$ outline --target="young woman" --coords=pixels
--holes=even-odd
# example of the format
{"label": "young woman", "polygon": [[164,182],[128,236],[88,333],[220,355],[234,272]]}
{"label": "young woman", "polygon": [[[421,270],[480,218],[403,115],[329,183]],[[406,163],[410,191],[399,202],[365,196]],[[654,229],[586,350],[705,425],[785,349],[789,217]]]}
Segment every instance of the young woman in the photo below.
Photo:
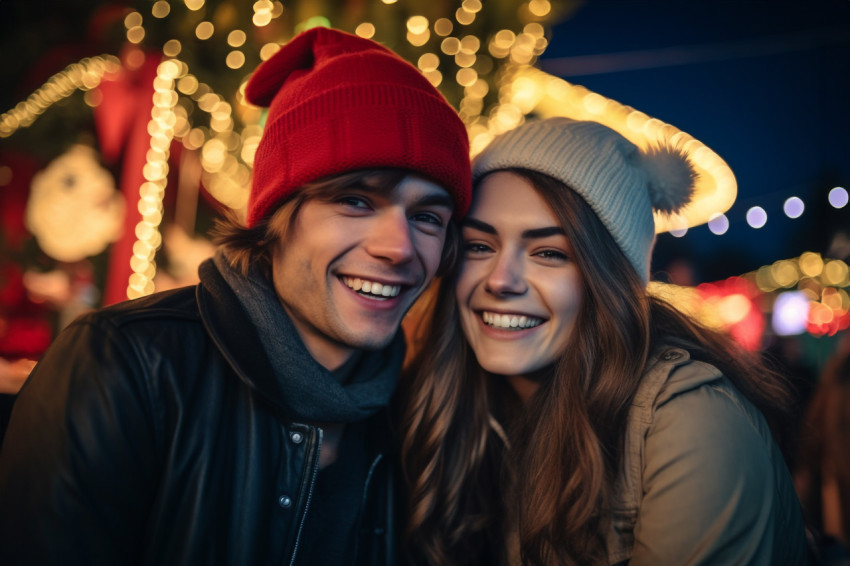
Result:
{"label": "young woman", "polygon": [[694,177],[686,158],[670,148],[643,152],[616,132],[598,123],[558,118],[528,123],[496,139],[473,163],[476,190],[463,229],[465,255],[459,270],[441,286],[428,337],[410,375],[401,383],[402,460],[409,491],[410,560],[424,564],[633,564],[800,564],[806,562],[806,546],[799,504],[781,453],[774,440],[793,401],[787,382],[721,335],[711,332],[646,292],[654,233],[652,209],[675,211],[690,199]]}

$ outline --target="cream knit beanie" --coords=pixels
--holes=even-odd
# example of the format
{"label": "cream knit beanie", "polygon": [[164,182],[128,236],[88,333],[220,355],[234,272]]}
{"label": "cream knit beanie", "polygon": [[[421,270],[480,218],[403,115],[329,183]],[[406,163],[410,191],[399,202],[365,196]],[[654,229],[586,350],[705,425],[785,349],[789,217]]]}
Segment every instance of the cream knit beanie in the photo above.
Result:
{"label": "cream knit beanie", "polygon": [[477,183],[486,174],[502,169],[521,168],[546,174],[562,182],[575,191],[590,205],[644,281],[648,281],[651,252],[655,237],[653,210],[669,213],[677,211],[690,201],[696,176],[694,170],[684,154],[670,147],[660,147],[644,152],[617,132],[597,122],[573,120],[559,117],[538,121],[530,121],[494,139],[473,162],[473,182]]}

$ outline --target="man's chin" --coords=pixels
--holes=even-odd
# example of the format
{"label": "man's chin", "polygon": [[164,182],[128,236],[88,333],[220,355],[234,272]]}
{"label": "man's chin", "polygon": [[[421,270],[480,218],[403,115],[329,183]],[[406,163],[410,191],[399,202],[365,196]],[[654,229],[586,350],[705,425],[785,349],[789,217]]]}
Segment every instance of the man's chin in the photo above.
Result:
{"label": "man's chin", "polygon": [[361,330],[352,329],[347,340],[347,345],[360,350],[373,351],[380,350],[387,347],[392,341],[395,336],[400,330],[399,325],[392,329],[380,329],[369,328]]}

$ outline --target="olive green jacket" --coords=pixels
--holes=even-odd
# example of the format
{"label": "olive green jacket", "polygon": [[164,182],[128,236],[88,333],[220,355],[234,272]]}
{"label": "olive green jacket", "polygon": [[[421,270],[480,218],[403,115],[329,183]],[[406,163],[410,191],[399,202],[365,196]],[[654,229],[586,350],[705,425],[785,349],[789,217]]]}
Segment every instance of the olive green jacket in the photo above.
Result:
{"label": "olive green jacket", "polygon": [[607,539],[609,564],[650,565],[797,565],[806,563],[805,535],[800,507],[788,469],[763,416],[713,365],[691,359],[687,351],[677,348],[662,348],[650,360],[630,410],[621,468],[615,489],[612,520]]}

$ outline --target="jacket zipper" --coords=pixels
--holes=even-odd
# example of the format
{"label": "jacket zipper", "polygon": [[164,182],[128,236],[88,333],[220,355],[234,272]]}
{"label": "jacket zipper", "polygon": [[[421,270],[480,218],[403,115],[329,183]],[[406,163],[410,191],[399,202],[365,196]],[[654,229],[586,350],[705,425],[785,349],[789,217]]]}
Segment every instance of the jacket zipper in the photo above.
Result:
{"label": "jacket zipper", "polygon": [[355,546],[354,553],[355,561],[358,556],[359,550],[360,538],[359,533],[363,516],[366,512],[366,506],[368,493],[370,484],[375,471],[378,465],[383,458],[383,454],[378,454],[373,461],[367,473],[361,501],[361,509],[355,528]]}
{"label": "jacket zipper", "polygon": [[314,453],[314,457],[313,470],[306,502],[304,507],[304,511],[298,529],[289,566],[293,566],[299,549],[302,532],[310,505],[319,467],[319,455],[321,450],[323,431],[320,427],[316,427],[318,435],[318,440],[317,447]]}
{"label": "jacket zipper", "polygon": [[369,469],[364,485],[363,495],[361,504],[363,509],[365,507],[369,485],[370,484],[376,468],[379,463],[383,458],[383,454],[378,454],[372,463]]}

